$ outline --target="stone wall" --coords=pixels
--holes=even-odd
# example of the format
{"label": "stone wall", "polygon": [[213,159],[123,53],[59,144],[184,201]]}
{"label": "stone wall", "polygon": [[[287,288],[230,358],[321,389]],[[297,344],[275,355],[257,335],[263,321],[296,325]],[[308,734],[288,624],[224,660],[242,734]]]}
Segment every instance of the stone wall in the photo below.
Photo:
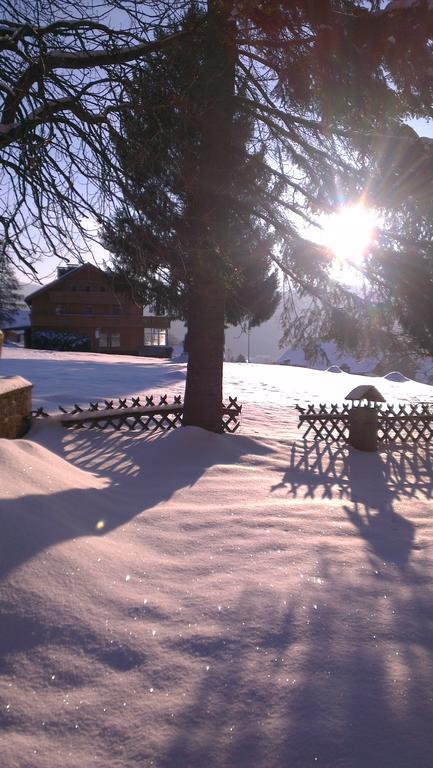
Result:
{"label": "stone wall", "polygon": [[22,437],[27,431],[30,425],[32,405],[32,384],[20,376],[0,377],[0,438],[13,438]]}

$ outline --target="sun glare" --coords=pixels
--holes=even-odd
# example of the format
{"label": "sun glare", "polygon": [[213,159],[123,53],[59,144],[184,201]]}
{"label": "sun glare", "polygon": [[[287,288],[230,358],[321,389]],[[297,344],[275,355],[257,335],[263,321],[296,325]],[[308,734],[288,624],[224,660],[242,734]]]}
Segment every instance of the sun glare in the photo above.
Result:
{"label": "sun glare", "polygon": [[373,239],[377,221],[374,211],[360,204],[342,208],[336,213],[328,217],[323,224],[323,243],[333,254],[337,264],[342,266],[349,265],[356,267],[361,265],[369,246]]}

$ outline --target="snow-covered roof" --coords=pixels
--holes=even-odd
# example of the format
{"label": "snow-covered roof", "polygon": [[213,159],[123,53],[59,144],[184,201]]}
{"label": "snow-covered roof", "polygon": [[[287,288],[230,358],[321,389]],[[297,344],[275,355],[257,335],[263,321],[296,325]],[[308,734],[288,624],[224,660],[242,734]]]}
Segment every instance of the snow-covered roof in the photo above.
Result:
{"label": "snow-covered roof", "polygon": [[370,402],[386,402],[386,400],[383,396],[375,386],[367,384],[368,385],[359,385],[353,389],[346,395],[345,399],[348,400],[357,401],[366,400]]}

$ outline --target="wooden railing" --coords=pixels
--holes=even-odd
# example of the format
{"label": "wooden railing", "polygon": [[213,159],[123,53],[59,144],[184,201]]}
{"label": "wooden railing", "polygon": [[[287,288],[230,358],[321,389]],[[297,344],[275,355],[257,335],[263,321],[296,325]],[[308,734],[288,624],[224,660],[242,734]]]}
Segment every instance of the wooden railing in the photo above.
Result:
{"label": "wooden railing", "polygon": [[[165,431],[182,425],[183,413],[183,403],[180,395],[174,396],[172,403],[168,402],[168,395],[163,395],[159,397],[159,402],[155,403],[154,396],[150,396],[126,398],[90,403],[88,408],[83,408],[77,404],[69,411],[59,405],[60,414],[52,417],[58,421],[65,427],[74,429],[91,428],[103,429],[112,428],[116,430],[125,429],[131,430],[138,429],[149,431],[160,429]],[[222,431],[230,433],[236,432],[240,425],[242,406],[237,402],[237,398],[228,397],[229,405],[223,404]],[[50,416],[40,407],[32,415],[36,418]]]}
{"label": "wooden railing", "polygon": [[[433,436],[433,403],[407,403],[396,406],[379,403],[373,406],[377,412],[377,438],[379,443],[430,441]],[[321,404],[317,406],[310,404],[304,407],[296,405],[299,415],[298,428],[306,427],[303,437],[307,439],[309,435],[315,439],[329,440],[336,441],[349,439],[350,414],[353,406],[348,404],[341,405],[333,404],[329,405]]]}

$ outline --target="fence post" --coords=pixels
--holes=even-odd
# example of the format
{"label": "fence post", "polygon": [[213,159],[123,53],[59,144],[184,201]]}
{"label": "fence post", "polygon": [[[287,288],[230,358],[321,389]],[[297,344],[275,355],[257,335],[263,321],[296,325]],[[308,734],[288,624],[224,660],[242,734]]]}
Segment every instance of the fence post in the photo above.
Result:
{"label": "fence post", "polygon": [[[344,399],[359,403],[353,406],[349,413],[349,444],[359,450],[372,452],[377,451],[378,433],[378,410],[375,404],[381,402],[385,402],[383,395],[372,385],[358,385]],[[361,401],[367,401],[367,405],[361,405]]]}
{"label": "fence post", "polygon": [[349,437],[348,441],[351,446],[359,450],[372,452],[377,451],[378,423],[378,415],[376,407],[364,406],[355,406],[350,410],[349,417]]}

